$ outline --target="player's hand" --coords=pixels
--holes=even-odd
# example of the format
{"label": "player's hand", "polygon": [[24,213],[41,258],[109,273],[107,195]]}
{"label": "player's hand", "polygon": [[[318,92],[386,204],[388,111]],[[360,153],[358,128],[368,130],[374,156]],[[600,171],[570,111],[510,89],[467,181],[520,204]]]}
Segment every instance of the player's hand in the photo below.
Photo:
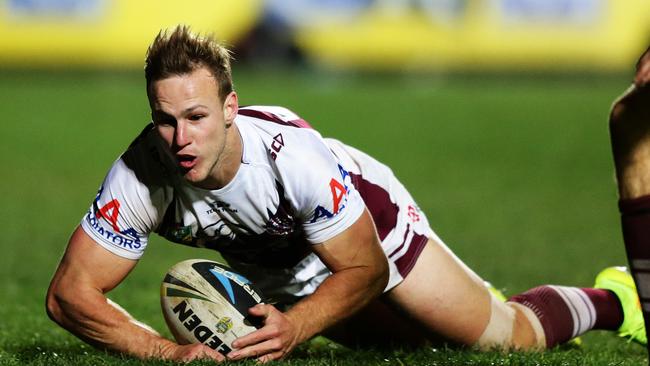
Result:
{"label": "player's hand", "polygon": [[198,344],[178,345],[174,344],[167,347],[161,351],[163,359],[180,362],[189,362],[194,360],[203,359],[212,360],[220,362],[225,360],[225,356],[213,349],[205,345],[196,343]]}
{"label": "player's hand", "polygon": [[249,314],[263,319],[263,327],[245,336],[241,337],[234,341],[232,345],[236,349],[228,354],[228,359],[237,360],[252,357],[263,363],[282,358],[289,354],[299,342],[299,330],[297,324],[293,324],[291,320],[283,313],[276,309],[273,305],[263,304],[259,304],[249,309]]}
{"label": "player's hand", "polygon": [[647,86],[650,82],[650,48],[648,48],[643,55],[642,55],[637,63],[636,68],[637,70],[634,81],[635,85],[639,87],[643,86]]}

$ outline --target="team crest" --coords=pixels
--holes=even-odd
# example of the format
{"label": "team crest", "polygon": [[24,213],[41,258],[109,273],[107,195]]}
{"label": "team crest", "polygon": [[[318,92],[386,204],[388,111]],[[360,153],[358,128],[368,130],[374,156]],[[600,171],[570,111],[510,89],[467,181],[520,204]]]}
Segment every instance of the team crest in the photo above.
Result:
{"label": "team crest", "polygon": [[216,325],[216,329],[218,333],[224,334],[225,333],[233,327],[233,323],[231,318],[229,317],[222,317]]}
{"label": "team crest", "polygon": [[178,227],[175,229],[170,230],[170,235],[172,239],[176,241],[187,242],[191,242],[192,240],[191,230],[191,226],[181,226],[183,227]]}

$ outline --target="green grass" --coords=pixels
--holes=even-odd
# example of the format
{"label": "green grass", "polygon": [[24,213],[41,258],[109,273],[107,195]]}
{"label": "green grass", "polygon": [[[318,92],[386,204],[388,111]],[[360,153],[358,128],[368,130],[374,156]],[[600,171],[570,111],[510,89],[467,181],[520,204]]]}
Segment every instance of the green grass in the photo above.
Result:
{"label": "green grass", "polygon": [[[268,73],[250,68],[235,71],[241,104],[279,104],[292,108],[327,136],[333,136],[358,147],[389,164],[414,195],[436,231],[459,256],[484,277],[511,295],[544,282],[588,286],[599,269],[625,261],[618,219],[606,119],[611,100],[627,86],[627,77],[537,78],[488,76],[436,77],[317,75],[279,70]],[[148,121],[148,110],[140,74],[99,72],[60,73],[0,72],[0,113],[3,121],[0,160],[2,167],[0,217],[2,224],[0,267],[0,364],[66,365],[71,364],[116,365],[142,362],[93,350],[51,322],[44,313],[44,293],[69,236],[90,203],[109,165]],[[410,351],[354,351],[324,346],[299,349],[285,364],[300,365],[466,365],[647,365],[645,348],[618,339],[611,333],[595,332],[585,336],[582,348],[562,348],[542,353],[479,353],[442,347]],[[172,245],[155,238],[136,270],[109,296],[129,310],[133,315],[169,336],[159,308],[158,287],[166,269],[183,258],[214,257],[213,253]]]}

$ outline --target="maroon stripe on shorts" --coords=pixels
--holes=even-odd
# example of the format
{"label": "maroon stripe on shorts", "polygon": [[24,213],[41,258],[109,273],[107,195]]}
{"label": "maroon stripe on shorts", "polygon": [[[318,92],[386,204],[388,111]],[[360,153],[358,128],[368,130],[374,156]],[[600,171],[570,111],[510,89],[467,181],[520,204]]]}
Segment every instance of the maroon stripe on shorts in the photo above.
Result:
{"label": "maroon stripe on shorts", "polygon": [[370,212],[376,227],[380,240],[383,241],[390,231],[393,230],[397,222],[397,216],[399,212],[399,207],[391,201],[389,193],[380,186],[365,180],[361,175],[349,173],[353,184],[359,192],[366,206]]}
{"label": "maroon stripe on shorts", "polygon": [[239,109],[238,114],[246,116],[260,119],[276,123],[287,126],[302,128],[306,128],[313,129],[309,123],[302,119],[297,119],[289,121],[285,121],[276,115],[269,112],[250,109],[243,109]]}
{"label": "maroon stripe on shorts", "polygon": [[406,240],[408,236],[408,234],[410,230],[410,224],[407,224],[406,230],[405,230],[402,242],[395,250],[388,255],[389,258],[391,258],[398,252],[403,248],[406,243]]}
{"label": "maroon stripe on shorts", "polygon": [[[395,203],[391,201],[389,193],[382,187],[366,180],[359,174],[349,173],[353,184],[359,192],[374,221],[380,240],[384,240],[388,234],[395,228],[400,208]],[[410,225],[407,224],[402,243],[388,256],[391,258],[406,245],[408,244],[408,248],[405,254],[395,261],[398,271],[402,277],[406,277],[412,269],[428,240],[426,236],[414,233],[409,243],[407,241],[408,234],[412,231]]]}
{"label": "maroon stripe on shorts", "polygon": [[398,270],[401,276],[404,278],[409,274],[416,262],[420,254],[429,240],[427,236],[416,234],[414,233],[406,253],[401,257],[395,261]]}

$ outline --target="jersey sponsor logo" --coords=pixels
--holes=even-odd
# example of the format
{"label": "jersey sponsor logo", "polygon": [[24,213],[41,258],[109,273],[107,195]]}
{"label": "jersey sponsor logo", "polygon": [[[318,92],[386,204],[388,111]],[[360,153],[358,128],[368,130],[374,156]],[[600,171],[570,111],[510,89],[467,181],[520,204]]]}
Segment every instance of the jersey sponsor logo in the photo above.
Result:
{"label": "jersey sponsor logo", "polygon": [[274,136],[273,140],[271,144],[271,149],[268,150],[268,151],[270,155],[273,160],[276,160],[278,154],[284,146],[284,142],[283,137],[281,133],[280,133],[275,136]]}
{"label": "jersey sponsor logo", "polygon": [[326,208],[320,205],[318,205],[314,211],[314,215],[310,223],[314,223],[320,219],[325,218],[329,219],[335,216],[343,210],[347,201],[347,198],[350,191],[346,181],[350,181],[350,174],[339,164],[338,166],[341,177],[341,181],[332,178],[329,183],[330,190],[332,195],[332,211],[330,211]]}
{"label": "jersey sponsor logo", "polygon": [[[120,230],[117,224],[119,216],[120,203],[118,199],[114,199],[101,207],[97,206],[104,189],[102,185],[93,203],[93,208],[86,216],[86,220],[96,233],[105,238],[109,241],[126,249],[139,249],[142,245],[139,235],[133,227]],[[100,218],[110,224],[112,230],[107,229],[99,223]]]}
{"label": "jersey sponsor logo", "polygon": [[89,211],[85,219],[95,232],[109,241],[124,248],[133,249],[137,249],[141,248],[142,244],[137,233],[133,228],[130,228],[117,233],[106,229],[100,224],[98,219]]}
{"label": "jersey sponsor logo", "polygon": [[217,201],[213,202],[207,202],[208,206],[210,206],[210,209],[206,211],[206,214],[211,214],[217,212],[221,212],[236,213],[239,211],[236,209],[231,207],[229,203],[221,201]]}

